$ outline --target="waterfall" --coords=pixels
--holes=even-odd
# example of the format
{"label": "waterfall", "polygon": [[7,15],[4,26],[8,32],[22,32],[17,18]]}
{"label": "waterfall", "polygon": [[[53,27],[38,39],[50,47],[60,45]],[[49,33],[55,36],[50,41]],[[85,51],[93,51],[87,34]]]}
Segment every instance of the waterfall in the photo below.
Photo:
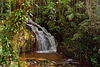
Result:
{"label": "waterfall", "polygon": [[32,30],[36,37],[37,41],[37,52],[40,53],[45,53],[56,52],[56,48],[57,44],[55,40],[54,36],[53,36],[49,33],[48,32],[45,28],[40,26],[40,25],[36,23],[31,20],[29,20],[29,23],[27,24],[30,28],[31,27]]}

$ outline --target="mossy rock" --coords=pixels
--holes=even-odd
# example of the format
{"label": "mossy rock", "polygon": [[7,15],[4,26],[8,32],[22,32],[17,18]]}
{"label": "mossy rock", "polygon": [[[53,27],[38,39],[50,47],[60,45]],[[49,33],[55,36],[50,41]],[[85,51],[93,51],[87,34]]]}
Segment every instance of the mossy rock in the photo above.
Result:
{"label": "mossy rock", "polygon": [[68,57],[73,57],[74,55],[73,51],[65,46],[58,46],[57,50],[59,51],[57,52],[61,52]]}

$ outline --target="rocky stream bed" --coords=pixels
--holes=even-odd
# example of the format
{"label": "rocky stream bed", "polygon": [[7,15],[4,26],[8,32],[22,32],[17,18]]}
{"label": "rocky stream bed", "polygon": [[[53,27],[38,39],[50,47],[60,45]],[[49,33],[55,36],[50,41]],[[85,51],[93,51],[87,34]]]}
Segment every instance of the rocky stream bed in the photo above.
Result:
{"label": "rocky stream bed", "polygon": [[[32,53],[34,54],[28,53],[24,54],[22,53],[20,57],[20,60],[25,62],[25,66],[23,67],[90,67],[86,65],[88,64],[86,64],[78,61],[79,60],[73,60],[75,59],[68,58],[65,56],[61,54],[57,53],[45,53],[47,54],[43,53]],[[23,56],[24,55],[26,56]]]}

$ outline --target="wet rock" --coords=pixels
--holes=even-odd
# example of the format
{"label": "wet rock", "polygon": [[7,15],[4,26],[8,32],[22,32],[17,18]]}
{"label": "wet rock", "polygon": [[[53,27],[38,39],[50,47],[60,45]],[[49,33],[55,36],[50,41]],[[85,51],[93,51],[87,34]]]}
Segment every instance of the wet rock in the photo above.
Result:
{"label": "wet rock", "polygon": [[65,64],[67,65],[63,65],[63,67],[72,67],[72,65],[70,64]]}
{"label": "wet rock", "polygon": [[56,66],[63,65],[65,63],[63,62],[58,62],[54,65]]}
{"label": "wet rock", "polygon": [[56,64],[56,62],[55,61],[51,61],[51,63]]}
{"label": "wet rock", "polygon": [[37,63],[29,62],[27,62],[27,65],[37,65]]}
{"label": "wet rock", "polygon": [[70,64],[75,65],[79,65],[81,63],[77,62],[73,62]]}
{"label": "wet rock", "polygon": [[80,65],[78,64],[80,63],[75,60],[71,59],[68,59],[62,62],[58,62],[54,65],[58,67],[59,66],[67,67],[71,67],[73,65]]}
{"label": "wet rock", "polygon": [[74,55],[74,54],[72,50],[73,49],[65,49],[68,47],[64,46],[58,46],[57,49],[59,53],[63,54],[68,57],[73,57]]}
{"label": "wet rock", "polygon": [[73,61],[73,59],[69,59],[63,62],[65,63],[63,65],[72,63]]}
{"label": "wet rock", "polygon": [[71,64],[63,62],[58,62],[60,63],[56,63],[55,66],[56,67],[72,67]]}
{"label": "wet rock", "polygon": [[65,59],[61,61],[56,62],[54,61],[47,60],[42,58],[36,58],[34,59],[28,59],[26,60],[27,64],[27,65],[31,66],[35,66],[39,65],[41,67],[72,67],[74,64],[75,66],[79,65],[79,62],[73,59]]}
{"label": "wet rock", "polygon": [[71,64],[72,65],[79,65],[79,62],[75,60],[71,59],[67,59],[69,60],[64,61],[63,65]]}
{"label": "wet rock", "polygon": [[49,66],[55,66],[55,64],[51,63],[50,62]]}
{"label": "wet rock", "polygon": [[68,59],[67,62],[72,62],[74,60],[72,59]]}

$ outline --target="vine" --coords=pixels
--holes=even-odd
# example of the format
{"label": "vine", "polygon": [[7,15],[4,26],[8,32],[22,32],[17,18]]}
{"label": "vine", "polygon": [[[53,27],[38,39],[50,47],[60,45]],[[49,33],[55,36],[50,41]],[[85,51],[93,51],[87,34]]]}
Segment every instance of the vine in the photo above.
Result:
{"label": "vine", "polygon": [[[6,22],[5,27],[3,30],[4,34],[2,38],[2,49],[1,58],[0,58],[2,66],[6,66],[9,67],[11,63],[11,61],[18,61],[20,63],[19,61],[18,54],[17,53],[19,52],[15,50],[21,45],[17,45],[20,43],[18,43],[19,41],[20,33],[24,30],[25,26],[25,23],[29,22],[28,21],[28,17],[29,19],[28,13],[31,7],[30,8],[31,3],[32,2],[27,0],[25,1],[21,1],[21,2],[17,0],[15,2],[17,1],[16,7],[18,4],[19,6],[14,9],[12,13],[10,13],[10,15]],[[8,6],[10,2],[11,4],[11,0],[10,1],[8,4]],[[9,8],[11,8],[10,5]],[[20,66],[20,64],[18,65]]]}

